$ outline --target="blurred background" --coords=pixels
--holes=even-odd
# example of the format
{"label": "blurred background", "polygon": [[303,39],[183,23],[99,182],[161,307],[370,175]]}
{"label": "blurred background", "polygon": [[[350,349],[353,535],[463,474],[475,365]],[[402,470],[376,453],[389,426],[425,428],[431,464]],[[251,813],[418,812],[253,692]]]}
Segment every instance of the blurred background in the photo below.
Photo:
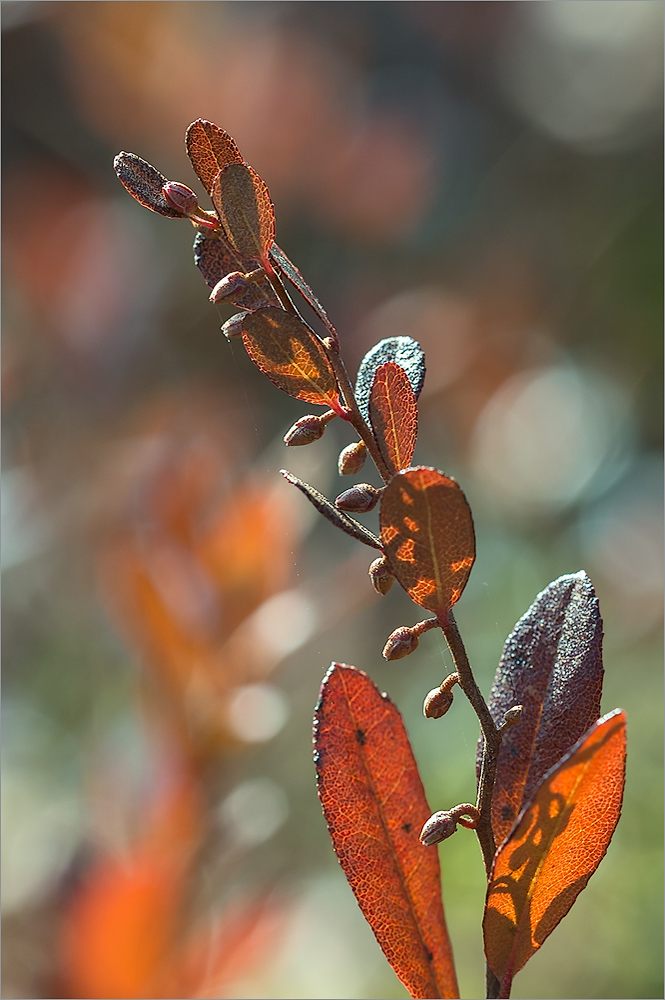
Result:
{"label": "blurred background", "polygon": [[[278,392],[218,330],[230,311],[214,308],[191,256],[192,228],[141,209],[118,184],[111,162],[120,149],[136,152],[204,197],[184,152],[184,129],[199,116],[225,127],[268,184],[276,207],[278,241],[315,289],[338,329],[350,372],[378,338],[407,334],[419,340],[428,357],[416,460],[458,477],[475,513],[479,557],[456,615],[481,687],[488,692],[505,637],[536,596],[554,577],[585,568],[597,589],[606,630],[604,712],[621,705],[629,713],[629,759],[624,814],[606,858],[569,915],[514,983],[513,997],[662,997],[662,3],[651,0],[569,0],[537,2],[3,2],[3,750],[3,997],[406,998],[363,920],[331,849],[315,792],[310,723],[322,676],[333,658],[364,668],[403,711],[433,811],[473,798],[477,723],[460,697],[442,723],[422,718],[422,697],[451,670],[439,633],[424,636],[416,655],[388,665],[379,654],[389,632],[422,616],[398,587],[379,599],[365,576],[373,554],[326,524],[276,473],[284,465],[333,498],[347,483],[336,476],[336,454],[351,439],[338,420],[309,448],[285,450],[281,436],[307,408]],[[464,997],[484,996],[481,930],[484,876],[475,837],[463,831],[440,848],[446,911]]]}

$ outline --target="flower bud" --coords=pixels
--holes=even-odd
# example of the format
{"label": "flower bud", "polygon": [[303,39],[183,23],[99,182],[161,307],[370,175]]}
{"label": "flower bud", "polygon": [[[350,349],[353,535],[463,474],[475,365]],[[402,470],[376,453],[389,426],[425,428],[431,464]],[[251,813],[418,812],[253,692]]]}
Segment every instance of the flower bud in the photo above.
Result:
{"label": "flower bud", "polygon": [[248,282],[246,275],[239,271],[235,271],[229,273],[217,283],[209,297],[210,301],[214,304],[217,304],[238,295],[237,294],[246,290]]}
{"label": "flower bud", "polygon": [[392,586],[395,580],[394,576],[388,565],[387,558],[383,555],[373,561],[369,567],[368,571],[372,585],[376,592],[381,595],[385,595]]}
{"label": "flower bud", "polygon": [[442,691],[440,687],[430,691],[425,698],[423,708],[423,713],[426,718],[440,718],[448,711],[453,702],[453,697],[452,690]]}
{"label": "flower bud", "polygon": [[359,441],[349,445],[343,449],[338,458],[338,470],[340,475],[353,475],[360,471],[364,465],[367,453],[367,447],[363,441]]}
{"label": "flower bud", "polygon": [[390,661],[402,658],[408,655],[416,649],[418,645],[418,638],[413,629],[407,626],[400,626],[390,634],[382,652],[383,657],[387,660]]}
{"label": "flower bud", "polygon": [[221,332],[225,335],[228,340],[242,335],[242,329],[245,318],[248,314],[247,312],[241,312],[234,315],[221,326]]}
{"label": "flower bud", "polygon": [[286,446],[297,446],[306,445],[322,437],[325,430],[326,424],[318,415],[305,415],[297,420],[294,424],[287,432],[283,439]]}
{"label": "flower bud", "polygon": [[381,491],[366,483],[361,483],[352,488],[345,491],[338,496],[335,501],[335,505],[342,510],[354,513],[363,513],[371,511],[376,505],[381,495]]}
{"label": "flower bud", "polygon": [[439,843],[450,837],[456,830],[457,826],[457,822],[456,818],[446,811],[441,811],[435,813],[427,820],[422,829],[419,838],[421,843],[426,846],[431,846]]}
{"label": "flower bud", "polygon": [[179,182],[169,181],[162,186],[162,192],[165,199],[170,206],[180,212],[185,216],[189,216],[194,213],[199,209],[198,201],[194,192],[187,186]]}

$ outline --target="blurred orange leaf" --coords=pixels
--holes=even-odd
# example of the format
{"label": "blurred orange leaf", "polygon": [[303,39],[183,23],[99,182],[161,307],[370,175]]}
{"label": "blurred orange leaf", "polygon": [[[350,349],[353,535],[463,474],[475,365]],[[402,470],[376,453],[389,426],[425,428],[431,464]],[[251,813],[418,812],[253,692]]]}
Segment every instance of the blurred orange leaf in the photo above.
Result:
{"label": "blurred orange leaf", "polygon": [[510,831],[515,820],[545,774],[599,717],[603,676],[602,653],[602,624],[595,590],[585,572],[560,577],[541,592],[506,641],[489,700],[490,710],[496,723],[500,725],[507,710],[520,703],[523,707],[519,722],[505,731],[500,749],[492,805],[492,822],[496,843],[500,845]]}
{"label": "blurred orange leaf", "polygon": [[221,170],[213,182],[211,197],[230,242],[241,255],[252,260],[266,261],[275,237],[275,221],[274,210],[267,186],[260,176],[250,167],[242,163],[230,163]]}
{"label": "blurred orange leaf", "polygon": [[500,997],[508,997],[512,980],[566,914],[604,856],[620,815],[624,785],[626,742],[625,712],[616,710],[596,722],[578,742],[546,775],[522,814],[518,823],[497,854],[490,877],[483,925],[487,961],[501,983]]}
{"label": "blurred orange leaf", "polygon": [[414,998],[459,997],[456,975],[442,906],[438,854],[421,846],[418,833],[430,813],[403,721],[396,706],[379,690],[365,673],[350,666],[333,663],[324,680],[314,720],[314,744],[319,796],[337,856],[361,909],[391,966]]}
{"label": "blurred orange leaf", "polygon": [[258,310],[246,316],[243,323],[243,340],[248,353],[256,365],[276,386],[289,395],[304,401],[335,408],[339,406],[336,379],[330,362],[319,340],[301,320],[280,308],[271,307]]}
{"label": "blurred orange leaf", "polygon": [[443,617],[460,597],[468,579],[475,557],[475,537],[471,513],[466,498],[456,482],[433,468],[418,466],[395,474],[382,495],[380,509],[381,540],[393,574],[415,603]]}
{"label": "blurred orange leaf", "polygon": [[221,169],[231,163],[242,163],[243,159],[233,138],[225,131],[210,121],[198,119],[187,128],[185,138],[187,152],[196,173],[208,193],[211,194],[214,181]]}
{"label": "blurred orange leaf", "polygon": [[407,468],[410,464],[415,448],[418,426],[418,414],[415,396],[406,372],[399,364],[389,361],[377,369],[371,391],[369,405],[370,422],[380,451],[391,471],[395,472]]}

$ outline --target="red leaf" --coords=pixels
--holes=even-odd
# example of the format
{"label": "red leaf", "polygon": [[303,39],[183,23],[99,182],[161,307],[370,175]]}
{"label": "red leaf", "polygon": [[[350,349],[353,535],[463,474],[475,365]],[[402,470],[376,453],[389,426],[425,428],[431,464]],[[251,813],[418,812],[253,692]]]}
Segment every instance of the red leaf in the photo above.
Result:
{"label": "red leaf", "polygon": [[409,467],[414,451],[417,437],[418,423],[418,415],[416,399],[407,374],[399,364],[389,361],[377,369],[371,391],[369,405],[370,422],[381,453],[392,473]]}
{"label": "red leaf", "polygon": [[369,399],[376,371],[384,363],[392,361],[400,365],[407,374],[416,399],[420,396],[425,376],[425,358],[423,350],[417,342],[407,335],[383,339],[369,350],[361,361],[356,378],[354,392],[361,412],[365,420],[369,420]]}
{"label": "red leaf", "polygon": [[211,194],[213,203],[231,243],[242,256],[252,260],[265,261],[273,244],[275,235],[275,222],[274,211],[268,188],[260,176],[250,167],[242,163],[231,163],[222,169],[214,179]]}
{"label": "red leaf", "polygon": [[[195,263],[210,288],[214,288],[221,280],[233,271],[248,272],[254,268],[256,262],[246,260],[228,245],[225,240],[217,236],[211,236],[198,232],[193,245]],[[268,280],[264,278],[262,281],[249,283],[232,300],[236,306],[250,311],[270,305],[278,306],[279,302]]]}
{"label": "red leaf", "polygon": [[351,666],[333,663],[324,680],[314,722],[314,741],[319,795],[336,854],[362,911],[388,961],[414,998],[459,997],[458,988],[441,899],[438,854],[420,845],[419,832],[430,812],[409,742],[399,711],[386,695],[382,695],[367,675]]}
{"label": "red leaf", "polygon": [[545,776],[509,837],[497,853],[490,878],[484,921],[485,952],[490,966],[502,984],[500,997],[508,997],[512,980],[566,914],[604,856],[620,815],[624,785],[626,744],[625,713],[617,709],[596,722]]}
{"label": "red leaf", "polygon": [[506,711],[518,704],[524,706],[519,723],[506,731],[500,750],[493,799],[492,823],[497,845],[505,839],[518,815],[544,775],[579,738],[599,716],[603,676],[602,655],[602,622],[594,589],[587,575],[581,572],[562,577],[550,584],[537,598],[507,639],[491,692],[489,706],[495,722],[500,724]]}
{"label": "red leaf", "polygon": [[255,311],[246,317],[243,323],[243,341],[250,357],[261,371],[281,390],[294,397],[307,402],[333,407],[339,406],[337,384],[332,367],[319,340],[301,320],[280,308],[270,307]]}
{"label": "red leaf", "polygon": [[194,170],[209,194],[211,194],[213,182],[221,170],[230,163],[242,163],[243,159],[233,138],[225,131],[210,121],[198,119],[189,126],[185,134],[186,149]]}
{"label": "red leaf", "polygon": [[470,509],[463,493],[455,481],[433,468],[418,466],[395,475],[382,494],[380,512],[381,540],[393,574],[415,603],[439,615],[445,615],[460,597],[468,579],[475,557],[475,536]]}

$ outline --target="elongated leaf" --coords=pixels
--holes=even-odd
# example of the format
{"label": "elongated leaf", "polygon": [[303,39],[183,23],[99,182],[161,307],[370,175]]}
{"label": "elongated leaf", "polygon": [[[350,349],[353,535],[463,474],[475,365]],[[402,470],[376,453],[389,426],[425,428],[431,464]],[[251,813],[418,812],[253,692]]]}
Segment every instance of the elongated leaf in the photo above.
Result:
{"label": "elongated leaf", "polygon": [[166,200],[162,192],[163,185],[167,184],[167,178],[151,164],[136,154],[122,151],[114,158],[114,169],[119,179],[127,191],[143,206],[163,216],[171,218],[183,218],[182,212],[175,209]]}
{"label": "elongated leaf", "polygon": [[560,577],[541,592],[507,639],[490,695],[489,708],[498,725],[507,710],[518,704],[524,706],[519,723],[506,731],[499,754],[496,781],[494,789],[492,823],[497,844],[501,843],[544,775],[579,738],[599,716],[603,676],[602,653],[602,623],[595,591],[587,574],[581,572]]}
{"label": "elongated leaf", "polygon": [[225,131],[210,121],[198,119],[189,126],[185,134],[186,149],[194,170],[209,194],[211,194],[214,180],[221,170],[230,163],[242,163],[243,159],[233,138]]}
{"label": "elongated leaf", "polygon": [[382,551],[381,541],[368,529],[345,512],[339,509],[329,500],[318,491],[286,470],[280,470],[280,474],[290,483],[298,488],[321,514],[334,525],[346,533],[367,545]]}
{"label": "elongated leaf", "polygon": [[475,537],[471,512],[463,493],[455,481],[433,468],[418,466],[395,475],[382,494],[380,510],[381,540],[393,574],[415,603],[439,615],[445,615],[460,597],[468,579],[475,557]]}
{"label": "elongated leaf", "polygon": [[248,353],[256,365],[281,390],[294,397],[307,402],[333,407],[338,405],[337,383],[331,365],[319,340],[301,320],[280,308],[268,307],[247,315],[243,325],[243,340]]}
{"label": "elongated leaf", "polygon": [[252,168],[243,163],[231,163],[222,169],[214,180],[211,193],[213,203],[232,245],[242,256],[252,260],[262,260],[266,258],[274,241],[275,231],[274,210],[268,189],[263,180]]}
{"label": "elongated leaf", "polygon": [[378,367],[370,395],[369,409],[370,423],[380,451],[389,468],[393,472],[405,469],[409,466],[414,452],[417,436],[418,424],[418,414],[415,396],[408,377],[403,368],[395,362],[388,362]]}
{"label": "elongated leaf", "polygon": [[404,369],[409,379],[416,399],[419,395],[423,385],[425,376],[425,356],[419,344],[412,337],[403,336],[383,339],[364,356],[358,371],[354,391],[360,410],[366,420],[369,420],[369,403],[371,391],[377,369],[382,365],[390,361],[397,363]]}
{"label": "elongated leaf", "polygon": [[[247,260],[230,247],[222,237],[198,233],[193,243],[194,261],[209,287],[213,288],[232,271],[239,271],[246,273],[255,267],[255,262]],[[264,280],[249,285],[238,293],[232,300],[235,305],[251,311],[271,305],[278,306],[279,302],[268,280]]]}
{"label": "elongated leaf", "polygon": [[414,998],[459,997],[441,899],[438,855],[419,844],[419,831],[430,812],[400,712],[386,695],[382,695],[367,675],[351,666],[333,663],[324,680],[314,722],[314,744],[318,791],[336,854],[362,911],[393,969]]}
{"label": "elongated leaf", "polygon": [[270,253],[272,260],[277,266],[279,271],[296,287],[319,317],[329,332],[336,338],[336,332],[324,308],[311,288],[305,280],[298,269],[276,243],[273,243]]}
{"label": "elongated leaf", "polygon": [[626,742],[625,713],[617,709],[596,722],[589,730],[544,777],[509,837],[497,853],[490,877],[483,928],[487,961],[502,985],[500,997],[508,997],[512,979],[566,914],[604,856],[620,815],[624,784]]}

